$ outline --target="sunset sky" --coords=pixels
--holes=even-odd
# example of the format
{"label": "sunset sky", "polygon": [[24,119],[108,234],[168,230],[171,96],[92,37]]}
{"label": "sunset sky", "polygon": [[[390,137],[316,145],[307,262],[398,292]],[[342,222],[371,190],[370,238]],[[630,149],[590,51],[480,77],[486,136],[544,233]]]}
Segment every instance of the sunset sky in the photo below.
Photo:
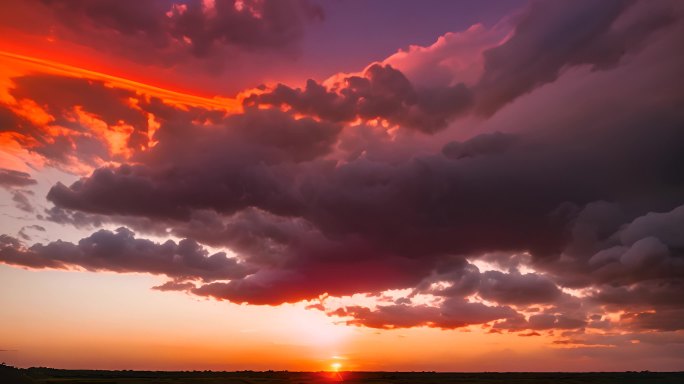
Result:
{"label": "sunset sky", "polygon": [[0,3],[0,361],[20,367],[181,370],[328,370],[337,365],[344,370],[549,371],[682,370],[684,362],[684,1],[636,1],[246,0],[20,0]]}

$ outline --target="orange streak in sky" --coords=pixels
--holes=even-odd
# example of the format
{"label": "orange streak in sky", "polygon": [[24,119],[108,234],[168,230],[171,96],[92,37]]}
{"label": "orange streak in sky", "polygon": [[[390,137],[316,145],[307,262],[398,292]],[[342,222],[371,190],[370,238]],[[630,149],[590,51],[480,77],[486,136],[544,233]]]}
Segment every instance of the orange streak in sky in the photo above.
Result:
{"label": "orange streak in sky", "polygon": [[166,102],[178,105],[223,110],[230,113],[238,113],[242,112],[242,101],[240,95],[236,98],[208,98],[174,91],[150,85],[127,79],[52,61],[8,52],[4,51],[0,51],[0,56],[9,59],[36,66],[44,69],[48,69],[55,73],[104,81],[109,84],[162,98]]}

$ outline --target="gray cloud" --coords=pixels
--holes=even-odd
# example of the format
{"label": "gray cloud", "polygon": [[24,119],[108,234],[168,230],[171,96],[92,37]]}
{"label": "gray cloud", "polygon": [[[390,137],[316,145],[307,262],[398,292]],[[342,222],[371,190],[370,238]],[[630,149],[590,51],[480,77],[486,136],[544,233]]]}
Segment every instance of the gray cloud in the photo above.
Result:
{"label": "gray cloud", "polygon": [[338,122],[350,122],[358,118],[366,120],[383,119],[400,126],[426,132],[434,132],[445,128],[450,120],[468,110],[471,103],[471,94],[464,84],[429,88],[415,88],[403,74],[389,65],[374,64],[365,70],[363,76],[351,76],[344,78],[339,86],[332,90],[312,80],[308,81],[304,89],[297,89],[281,84],[265,93],[249,96],[244,103],[249,106],[259,105],[288,106],[298,112],[317,116],[323,119]]}
{"label": "gray cloud", "polygon": [[21,187],[25,187],[33,185],[37,183],[28,173],[4,168],[0,168],[0,187],[6,188]]}
{"label": "gray cloud", "polygon": [[169,240],[163,243],[156,243],[145,239],[135,238],[133,232],[124,228],[120,228],[114,232],[100,230],[74,244],[69,242],[57,241],[45,245],[37,243],[29,248],[23,247],[19,241],[4,235],[0,242],[0,261],[7,264],[35,268],[47,268],[60,269],[81,268],[92,271],[137,272],[164,275],[176,279],[199,279],[205,281],[240,278],[250,273],[250,268],[222,252],[211,254],[195,241],[185,239],[177,243]]}
{"label": "gray cloud", "polygon": [[25,212],[30,213],[34,213],[34,208],[30,201],[28,197],[29,193],[22,191],[18,190],[12,192],[12,200],[17,208]]}
{"label": "gray cloud", "polygon": [[[185,61],[190,58],[212,58],[221,61],[232,55],[256,50],[281,51],[292,47],[301,39],[309,22],[323,19],[322,9],[304,0],[268,1],[248,1],[216,0],[209,9],[199,0],[185,1],[177,4],[162,0],[154,0],[135,3],[107,0],[85,1],[43,0],[7,8],[7,12],[16,16],[35,14],[34,22],[16,26],[35,33],[45,27],[39,23],[48,23],[52,28],[49,32],[61,39],[126,56],[140,62],[167,66]],[[102,40],[111,42],[103,45]]]}
{"label": "gray cloud", "polygon": [[484,52],[485,70],[474,90],[476,95],[478,112],[489,116],[504,105],[540,86],[555,81],[563,69],[573,66],[588,65],[595,69],[605,69],[616,65],[625,54],[640,47],[645,38],[655,31],[668,25],[674,21],[670,4],[659,2],[651,6],[639,6],[640,17],[636,18],[629,14],[633,1],[610,0],[597,3],[590,0],[574,1],[534,1],[517,23],[514,34],[505,43]]}
{"label": "gray cloud", "polygon": [[480,324],[512,316],[516,312],[509,308],[500,306],[494,307],[478,303],[472,303],[457,299],[449,299],[439,307],[420,305],[399,305],[379,306],[374,310],[365,307],[351,306],[335,311],[333,315],[342,317],[351,316],[352,320],[346,322],[351,325],[362,325],[367,327],[388,329],[397,328],[406,328],[420,326],[427,326],[451,329],[473,324]]}

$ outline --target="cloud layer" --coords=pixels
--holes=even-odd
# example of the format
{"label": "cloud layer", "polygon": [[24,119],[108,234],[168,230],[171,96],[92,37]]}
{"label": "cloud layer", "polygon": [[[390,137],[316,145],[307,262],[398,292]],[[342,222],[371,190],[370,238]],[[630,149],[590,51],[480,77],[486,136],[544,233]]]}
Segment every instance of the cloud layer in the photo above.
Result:
{"label": "cloud layer", "polygon": [[[269,305],[319,299],[317,307],[349,324],[379,328],[434,327],[449,329],[482,323],[489,332],[511,331],[527,337],[555,331],[586,343],[582,331],[681,331],[684,255],[683,111],[684,91],[677,82],[684,67],[682,6],[676,2],[535,2],[513,20],[509,36],[499,40],[501,24],[490,31],[481,26],[370,65],[358,74],[338,74],[325,81],[310,80],[303,89],[282,84],[253,90],[239,113],[184,107],[83,79],[31,75],[14,79],[14,104],[8,104],[0,118],[35,151],[56,164],[79,161],[97,169],[70,185],[55,183],[46,198],[54,205],[39,218],[85,228],[114,223],[130,228],[140,235],[173,236],[185,240],[157,243],[134,236],[130,229],[100,230],[76,244],[58,241],[27,246],[11,236],[2,237],[1,262],[32,268],[78,268],[166,275],[170,280],[156,289],[176,290],[238,303]],[[113,3],[48,2],[61,17],[98,21],[125,36],[140,35],[165,47],[171,37],[186,36],[192,55],[205,56],[219,45],[267,47],[285,44],[298,35],[300,26],[286,13],[245,2],[242,9],[217,1],[213,13],[196,3],[176,7],[155,24],[159,2],[133,6],[142,19],[100,19],[98,3],[110,14],[129,10]],[[257,31],[248,38],[204,22],[207,17],[236,20]],[[8,170],[0,172],[0,182],[8,188],[31,186],[30,175]],[[431,71],[454,51],[474,55],[460,64],[445,63],[434,77]],[[42,123],[21,113],[29,99],[48,117]],[[334,304],[334,299],[367,294],[376,304]],[[237,255],[209,254],[205,247],[228,248]],[[287,12],[312,12],[300,2]]]}
{"label": "cloud layer", "polygon": [[[212,59],[219,65],[225,58],[256,50],[281,51],[291,50],[301,38],[308,23],[323,19],[323,9],[304,0],[269,1],[195,0],[178,2],[158,0],[131,3],[109,0],[83,1],[44,0],[33,0],[20,4],[4,5],[6,16],[2,23],[33,34],[42,34],[54,39],[64,40],[152,65],[170,66],[192,59]],[[35,21],[17,25],[16,18]]]}

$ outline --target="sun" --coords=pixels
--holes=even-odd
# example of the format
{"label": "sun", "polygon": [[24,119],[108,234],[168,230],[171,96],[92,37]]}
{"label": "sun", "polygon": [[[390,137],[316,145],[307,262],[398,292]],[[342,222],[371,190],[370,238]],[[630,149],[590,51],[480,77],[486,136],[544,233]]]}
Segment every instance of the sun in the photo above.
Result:
{"label": "sun", "polygon": [[336,362],[331,364],[331,367],[334,372],[338,372],[342,366],[342,364],[338,362]]}

